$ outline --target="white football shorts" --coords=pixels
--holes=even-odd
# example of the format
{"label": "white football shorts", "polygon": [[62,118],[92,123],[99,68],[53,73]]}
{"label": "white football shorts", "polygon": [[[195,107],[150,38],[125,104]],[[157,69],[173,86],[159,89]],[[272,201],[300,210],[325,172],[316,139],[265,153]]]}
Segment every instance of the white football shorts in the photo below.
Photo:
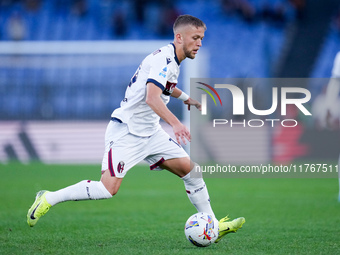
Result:
{"label": "white football shorts", "polygon": [[143,160],[147,161],[150,166],[150,170],[163,170],[158,166],[166,160],[174,158],[178,158],[189,157],[185,150],[172,138],[162,129],[160,129],[154,134],[148,137],[141,137],[129,133],[127,124],[118,122],[117,120],[113,120],[108,124],[105,135],[105,150],[102,163],[102,172],[109,168],[111,175],[122,179],[128,171],[134,166]]}

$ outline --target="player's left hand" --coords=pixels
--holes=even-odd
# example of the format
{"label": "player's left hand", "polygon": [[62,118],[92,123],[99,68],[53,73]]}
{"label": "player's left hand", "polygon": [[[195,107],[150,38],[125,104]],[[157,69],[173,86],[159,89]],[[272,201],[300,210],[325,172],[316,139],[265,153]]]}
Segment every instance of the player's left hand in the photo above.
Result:
{"label": "player's left hand", "polygon": [[187,127],[180,122],[178,121],[175,125],[171,126],[173,127],[173,131],[174,133],[178,144],[181,144],[181,139],[185,146],[187,144],[186,141],[187,139],[190,143],[191,141],[191,136],[190,132]]}
{"label": "player's left hand", "polygon": [[188,105],[188,110],[190,110],[190,106],[193,105],[200,111],[201,111],[201,103],[196,100],[195,100],[191,98],[187,99],[189,100],[183,101],[185,102],[183,103]]}

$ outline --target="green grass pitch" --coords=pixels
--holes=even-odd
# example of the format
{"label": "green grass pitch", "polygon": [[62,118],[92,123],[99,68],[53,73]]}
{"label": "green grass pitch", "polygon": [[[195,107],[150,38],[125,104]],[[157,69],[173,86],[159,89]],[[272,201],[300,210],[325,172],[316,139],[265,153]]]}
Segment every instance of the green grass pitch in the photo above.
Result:
{"label": "green grass pitch", "polygon": [[110,200],[69,202],[56,205],[41,219],[35,227],[31,228],[26,224],[26,212],[34,201],[35,193],[41,189],[56,190],[85,179],[99,180],[100,176],[100,166],[76,165],[8,164],[0,166],[1,175],[0,188],[1,195],[0,216],[0,254],[176,254],[340,254],[340,204],[337,200],[338,186],[338,179],[205,179],[208,187],[213,208],[218,219],[228,214],[233,218],[244,215],[247,223],[235,234],[229,234],[220,243],[204,248],[195,247],[184,238],[184,224],[188,217],[197,211],[189,201],[185,192],[183,183],[180,179],[166,171],[158,172],[150,172],[147,166],[137,166],[127,174],[117,195]]}

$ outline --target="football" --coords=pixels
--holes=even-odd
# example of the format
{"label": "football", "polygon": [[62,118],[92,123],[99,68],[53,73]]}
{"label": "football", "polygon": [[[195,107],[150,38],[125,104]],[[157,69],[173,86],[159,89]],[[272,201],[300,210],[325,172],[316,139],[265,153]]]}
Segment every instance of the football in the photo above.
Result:
{"label": "football", "polygon": [[204,247],[208,246],[216,240],[218,236],[219,230],[218,223],[217,219],[206,213],[200,212],[189,217],[185,225],[184,231],[187,239],[196,246],[200,247]]}

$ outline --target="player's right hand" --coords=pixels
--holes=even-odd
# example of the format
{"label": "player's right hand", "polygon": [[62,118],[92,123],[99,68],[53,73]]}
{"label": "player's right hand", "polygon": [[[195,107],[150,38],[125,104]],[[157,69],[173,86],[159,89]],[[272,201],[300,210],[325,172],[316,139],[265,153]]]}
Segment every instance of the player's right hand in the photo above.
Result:
{"label": "player's right hand", "polygon": [[184,104],[188,105],[188,110],[190,110],[190,106],[193,105],[200,111],[201,111],[201,103],[196,100],[195,100],[191,98],[187,99],[189,100],[184,101]]}

